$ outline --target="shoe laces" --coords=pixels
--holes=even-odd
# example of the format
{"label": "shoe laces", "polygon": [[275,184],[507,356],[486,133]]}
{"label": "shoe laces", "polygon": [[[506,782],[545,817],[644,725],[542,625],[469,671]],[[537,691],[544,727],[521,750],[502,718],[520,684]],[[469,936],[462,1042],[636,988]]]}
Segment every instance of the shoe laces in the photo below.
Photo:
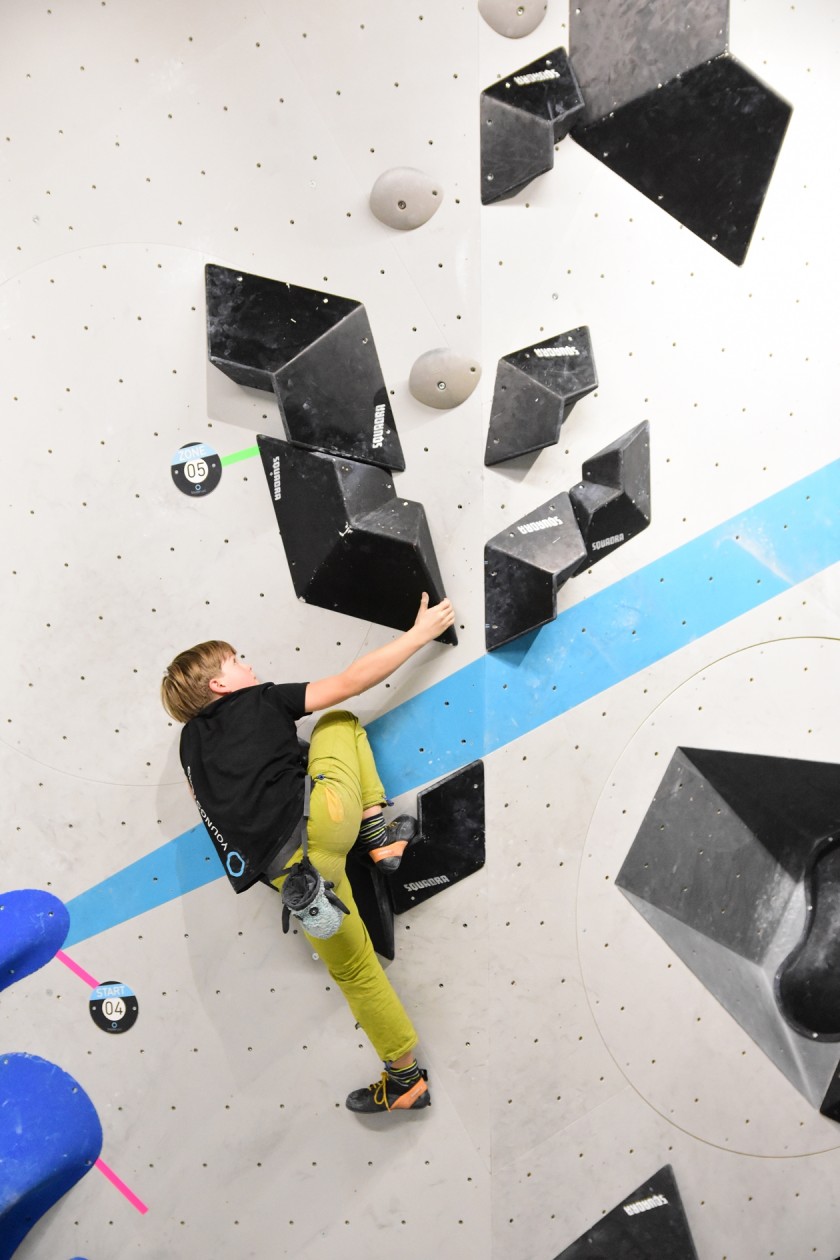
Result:
{"label": "shoe laces", "polygon": [[389,1080],[387,1073],[383,1071],[379,1081],[371,1084],[369,1087],[373,1094],[375,1104],[384,1108],[390,1111],[390,1105],[388,1099],[387,1092]]}

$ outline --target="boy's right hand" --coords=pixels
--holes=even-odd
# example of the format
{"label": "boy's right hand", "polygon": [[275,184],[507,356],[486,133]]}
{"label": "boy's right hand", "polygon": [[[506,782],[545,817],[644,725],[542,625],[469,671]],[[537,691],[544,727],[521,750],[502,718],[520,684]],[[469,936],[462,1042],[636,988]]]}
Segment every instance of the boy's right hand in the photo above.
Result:
{"label": "boy's right hand", "polygon": [[451,602],[447,597],[436,605],[429,607],[429,593],[423,592],[420,605],[414,625],[414,629],[418,631],[423,643],[427,643],[438,637],[454,623],[454,610]]}

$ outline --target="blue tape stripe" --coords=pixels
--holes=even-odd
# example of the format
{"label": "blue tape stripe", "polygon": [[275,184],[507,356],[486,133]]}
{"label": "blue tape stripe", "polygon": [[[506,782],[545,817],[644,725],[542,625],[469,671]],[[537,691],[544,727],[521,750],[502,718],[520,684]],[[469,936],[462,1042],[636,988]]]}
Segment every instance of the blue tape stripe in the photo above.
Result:
{"label": "blue tape stripe", "polygon": [[[840,561],[840,462],[836,461],[558,615],[555,621],[475,661],[369,724],[368,730],[385,787],[393,795],[410,791],[514,740]],[[68,946],[223,875],[209,839],[200,825],[67,904],[72,917]]]}
{"label": "blue tape stripe", "polygon": [[819,572],[840,559],[840,459],[558,615],[554,621],[476,661],[371,723],[368,730],[388,793],[398,795],[502,747]]}
{"label": "blue tape stripe", "polygon": [[66,903],[70,916],[70,929],[65,944],[65,949],[217,879],[223,874],[217,855],[203,825],[199,824]]}

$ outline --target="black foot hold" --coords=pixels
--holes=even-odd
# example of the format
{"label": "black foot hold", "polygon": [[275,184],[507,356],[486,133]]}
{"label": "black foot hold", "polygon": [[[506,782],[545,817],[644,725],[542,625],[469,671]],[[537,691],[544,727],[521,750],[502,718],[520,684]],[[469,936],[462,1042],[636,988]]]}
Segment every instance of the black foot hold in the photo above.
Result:
{"label": "black foot hold", "polygon": [[598,382],[588,327],[582,326],[505,356],[498,363],[484,464],[492,465],[557,443],[562,425],[577,402],[597,387]]}
{"label": "black foot hold", "polygon": [[481,201],[487,204],[513,196],[535,178],[553,167],[555,145],[564,137],[583,111],[584,103],[575,75],[564,49],[559,48],[507,76],[481,93]]}
{"label": "black foot hold", "polygon": [[485,807],[483,762],[478,760],[418,793],[417,799],[418,835],[406,850],[398,872],[387,877],[395,912],[401,913],[424,901],[481,869],[485,860]]}
{"label": "black foot hold", "polygon": [[575,518],[569,494],[562,492],[489,540],[485,546],[485,636],[487,649],[491,650],[554,619],[556,615],[556,600],[558,589],[586,563],[587,551]]}
{"label": "black foot hold", "polygon": [[616,1260],[697,1260],[697,1255],[672,1168],[667,1164],[628,1198],[607,1214],[588,1231],[560,1253],[554,1260],[597,1260],[600,1256]]}
{"label": "black foot hold", "polygon": [[404,470],[405,464],[367,314],[361,302],[210,264],[205,269],[209,360],[238,384],[275,392],[287,438],[296,444],[394,470]]}
{"label": "black foot hold", "polygon": [[[432,605],[446,596],[422,504],[397,497],[389,474],[366,464],[300,449],[280,440],[260,435],[257,439],[295,591],[304,602],[405,631],[413,625],[423,591],[428,592]],[[457,644],[454,628],[448,629],[438,641]]]}
{"label": "black foot hold", "polygon": [[586,566],[592,565],[646,528],[651,517],[649,424],[643,422],[585,461],[582,470],[583,480],[570,490],[571,503],[587,550]]}

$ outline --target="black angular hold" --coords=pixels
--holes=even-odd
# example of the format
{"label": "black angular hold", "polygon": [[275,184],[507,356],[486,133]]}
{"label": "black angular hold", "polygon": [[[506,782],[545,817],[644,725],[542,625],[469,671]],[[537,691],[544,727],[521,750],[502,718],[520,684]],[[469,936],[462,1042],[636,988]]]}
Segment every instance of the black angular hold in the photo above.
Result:
{"label": "black angular hold", "polygon": [[[257,439],[296,595],[307,603],[406,631],[414,622],[423,590],[429,593],[431,605],[441,601],[445,594],[423,505],[397,497],[391,477],[380,468],[306,450],[261,434]],[[452,627],[439,637],[440,642],[457,644],[457,635]]]}
{"label": "black angular hold", "polygon": [[598,381],[588,326],[582,326],[504,356],[498,363],[484,463],[489,466],[554,444],[558,441],[561,426],[577,402],[597,387]]}
{"label": "black angular hold", "polygon": [[382,957],[391,960],[395,958],[394,912],[388,883],[384,874],[375,867],[368,856],[350,852],[346,864],[346,871],[358,912],[368,930],[374,950]]}
{"label": "black angular hold", "polygon": [[275,392],[287,438],[297,445],[394,470],[404,470],[405,463],[366,311],[359,301],[211,264],[205,270],[209,360],[238,384]]}
{"label": "black angular hold", "polygon": [[672,1168],[667,1164],[630,1196],[596,1223],[593,1227],[559,1254],[554,1260],[697,1260],[697,1254]]}
{"label": "black angular hold", "polygon": [[595,563],[646,528],[651,519],[649,425],[643,422],[585,461],[582,470],[583,480],[570,490],[571,503],[587,550],[586,568]]}
{"label": "black angular hold", "polygon": [[729,54],[722,54],[696,66],[586,126],[576,127],[572,135],[579,144],[732,262],[743,264],[793,108]]}
{"label": "black angular hold", "polygon": [[467,877],[482,867],[485,861],[485,806],[483,761],[477,760],[420,792],[417,797],[418,835],[406,850],[398,871],[387,877],[396,914],[402,913]]}
{"label": "black angular hold", "polygon": [[583,97],[565,50],[561,47],[510,74],[481,93],[480,117],[481,137],[481,201],[487,204],[513,196],[537,176],[553,168],[555,146],[567,133],[584,108]]}
{"label": "black angular hold", "polygon": [[[840,765],[710,749],[677,748],[615,881],[627,898],[810,1103],[834,1120],[840,1120],[840,1050],[837,1021],[840,909],[836,837],[840,834]],[[817,897],[800,933],[809,888]]]}
{"label": "black angular hold", "polygon": [[557,593],[561,585],[578,571],[586,561],[587,551],[577,524],[569,495],[563,491],[489,540],[485,546],[485,636],[487,649],[491,650],[554,619]]}

